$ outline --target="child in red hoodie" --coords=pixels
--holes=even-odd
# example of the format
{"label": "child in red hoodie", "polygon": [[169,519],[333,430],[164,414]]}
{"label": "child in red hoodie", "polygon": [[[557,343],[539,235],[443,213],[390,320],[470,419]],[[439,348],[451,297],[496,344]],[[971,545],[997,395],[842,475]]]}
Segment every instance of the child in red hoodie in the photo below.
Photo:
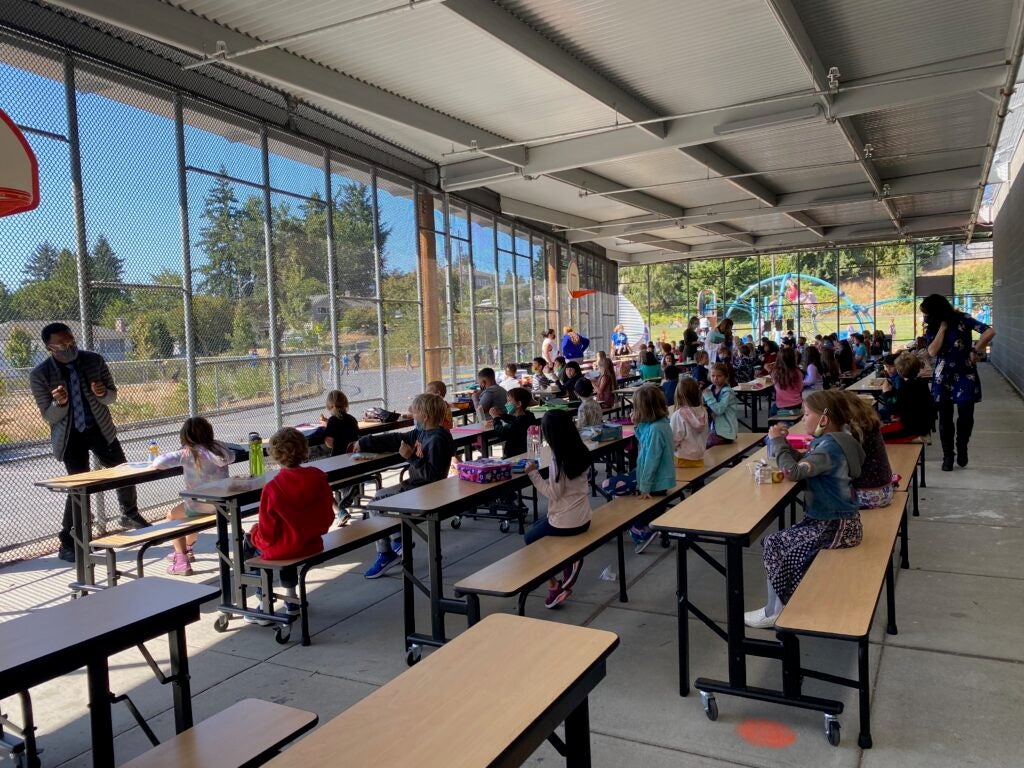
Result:
{"label": "child in red hoodie", "polygon": [[[324,472],[318,468],[299,465],[309,457],[309,447],[306,439],[297,429],[286,427],[279,430],[270,438],[268,452],[271,458],[280,464],[279,472],[264,486],[261,497],[258,521],[245,537],[260,557],[273,560],[305,557],[323,551],[322,535],[328,531],[335,518],[333,507],[333,495]],[[281,569],[280,576],[287,603],[294,597],[298,571],[293,567]]]}

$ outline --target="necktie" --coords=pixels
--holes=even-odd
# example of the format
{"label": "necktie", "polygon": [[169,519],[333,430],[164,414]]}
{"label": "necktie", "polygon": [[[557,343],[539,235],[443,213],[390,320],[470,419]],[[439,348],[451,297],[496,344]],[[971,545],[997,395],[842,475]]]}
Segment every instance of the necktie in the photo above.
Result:
{"label": "necktie", "polygon": [[86,421],[81,389],[77,372],[73,365],[67,366],[69,380],[70,394],[72,405],[72,412],[74,427],[77,431],[82,432],[86,431]]}

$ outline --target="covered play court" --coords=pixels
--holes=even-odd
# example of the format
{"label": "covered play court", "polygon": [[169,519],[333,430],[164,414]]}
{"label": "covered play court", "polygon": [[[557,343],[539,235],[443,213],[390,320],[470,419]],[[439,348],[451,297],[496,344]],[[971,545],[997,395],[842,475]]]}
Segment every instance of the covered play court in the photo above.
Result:
{"label": "covered play court", "polygon": [[[0,535],[0,757],[22,768],[299,765],[508,766],[1012,766],[1021,763],[1017,722],[1024,713],[1021,603],[1024,475],[1024,198],[1020,66],[1024,45],[1024,0],[5,0],[0,6]],[[758,483],[750,465],[765,455],[763,433],[780,422],[773,366],[780,346],[816,350],[857,349],[863,335],[866,352],[829,385],[891,417],[885,354],[917,354],[935,394],[941,430],[885,446],[893,480],[886,505],[862,511],[863,543],[819,554],[774,625],[744,629],[744,613],[764,602],[763,537],[792,527],[814,500],[802,483]],[[612,380],[590,451],[589,530],[525,543],[521,534],[554,506],[518,471],[494,484],[462,480],[447,454],[440,479],[419,485],[418,437],[407,455],[390,436],[423,426],[422,394],[441,382],[456,460],[519,456],[500,427],[506,389],[524,385],[544,414],[578,407],[578,384],[565,384],[556,354],[581,362],[580,377]],[[666,495],[608,496],[601,482],[636,467],[642,379],[698,376],[704,350],[739,370],[748,336],[754,375],[731,381],[739,427],[732,442],[707,448],[702,467],[678,465]],[[247,549],[284,452],[266,440],[284,427],[298,428],[348,520],[291,560]],[[218,480],[150,459],[180,449],[183,421],[201,416],[234,452]],[[975,322],[948,351],[920,303],[933,293]],[[955,358],[984,395],[955,421],[945,389]],[[346,453],[327,412],[342,390],[360,447]],[[479,392],[510,378],[492,413]],[[558,438],[533,451],[545,472]],[[727,351],[714,336],[730,320]],[[313,515],[305,499],[285,514]],[[188,517],[164,521],[178,503]]]}

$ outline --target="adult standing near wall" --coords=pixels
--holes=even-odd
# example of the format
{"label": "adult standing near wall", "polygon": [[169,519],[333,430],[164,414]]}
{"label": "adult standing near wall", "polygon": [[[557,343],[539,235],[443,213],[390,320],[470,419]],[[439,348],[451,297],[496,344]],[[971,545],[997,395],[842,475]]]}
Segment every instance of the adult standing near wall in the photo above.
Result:
{"label": "adult standing near wall", "polygon": [[548,365],[554,365],[555,357],[557,356],[556,349],[556,334],[554,328],[550,328],[545,332],[542,344],[542,356]]}
{"label": "adult standing near wall", "polygon": [[[982,399],[981,384],[973,352],[982,353],[996,332],[987,325],[955,309],[946,298],[938,294],[931,294],[922,301],[920,309],[924,316],[925,337],[928,342],[927,353],[936,359],[932,383],[932,394],[938,408],[940,441],[943,449],[942,471],[952,471],[954,463],[954,447],[956,463],[963,468],[968,464],[968,445],[974,422],[974,405]],[[971,337],[976,330],[981,336],[972,346]],[[954,405],[957,412],[957,419],[954,426]]]}
{"label": "adult standing near wall", "polygon": [[561,343],[561,348],[562,354],[567,360],[581,360],[591,341],[577,332],[570,326],[565,326],[563,330],[564,334]]}
{"label": "adult standing near wall", "polygon": [[684,355],[684,360],[694,360],[700,345],[698,330],[700,322],[698,316],[693,316],[689,318],[688,325],[683,335]]}
{"label": "adult standing near wall", "polygon": [[[79,349],[70,328],[64,323],[50,323],[42,329],[41,338],[51,356],[34,368],[30,375],[31,390],[42,417],[50,426],[53,455],[65,464],[68,475],[89,471],[89,453],[93,453],[104,467],[115,466],[126,462],[109,409],[117,397],[117,388],[104,358],[96,353]],[[120,524],[127,528],[139,528],[149,525],[139,514],[135,486],[126,486],[116,491],[122,514]],[[58,558],[70,562],[75,560],[72,533],[72,497],[68,494],[59,536],[60,546]]]}
{"label": "adult standing near wall", "polygon": [[711,362],[716,362],[718,349],[721,344],[725,344],[731,351],[733,347],[733,320],[727,316],[719,322],[716,327],[710,330],[706,338],[705,345],[705,349],[708,353]]}

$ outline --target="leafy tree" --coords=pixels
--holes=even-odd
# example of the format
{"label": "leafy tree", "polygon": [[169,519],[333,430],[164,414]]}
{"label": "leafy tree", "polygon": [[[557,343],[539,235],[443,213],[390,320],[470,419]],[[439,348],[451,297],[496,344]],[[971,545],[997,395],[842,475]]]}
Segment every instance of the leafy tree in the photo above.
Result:
{"label": "leafy tree", "polygon": [[145,313],[137,315],[133,319],[128,334],[133,346],[132,357],[138,360],[158,359],[171,357],[173,353],[173,340],[162,317],[152,314]]}
{"label": "leafy tree", "polygon": [[231,338],[231,349],[237,354],[243,354],[249,351],[252,347],[256,346],[261,334],[258,333],[258,320],[255,314],[256,308],[252,302],[236,302],[233,316]]}
{"label": "leafy tree", "polygon": [[0,280],[0,322],[13,319],[17,319],[12,300],[12,295],[4,283]]}
{"label": "leafy tree", "polygon": [[29,257],[23,269],[26,282],[40,282],[50,279],[56,269],[60,254],[58,250],[48,241],[43,241]]}
{"label": "leafy tree", "polygon": [[23,328],[18,326],[13,328],[9,336],[4,353],[7,363],[11,366],[17,368],[31,367],[34,363],[35,346],[33,337]]}
{"label": "leafy tree", "polygon": [[59,254],[57,263],[48,281],[26,283],[13,294],[11,300],[14,309],[18,316],[27,320],[64,320],[78,318],[79,312],[77,281],[77,266],[75,256],[68,249],[62,249]]}

